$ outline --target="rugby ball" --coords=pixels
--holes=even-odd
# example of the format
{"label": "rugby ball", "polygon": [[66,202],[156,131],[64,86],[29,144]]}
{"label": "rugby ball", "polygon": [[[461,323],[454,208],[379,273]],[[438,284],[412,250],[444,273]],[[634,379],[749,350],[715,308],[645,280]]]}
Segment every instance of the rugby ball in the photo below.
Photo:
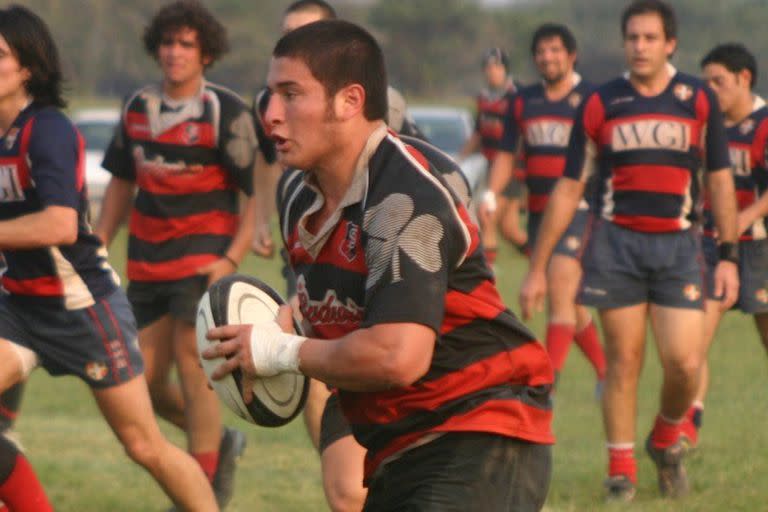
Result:
{"label": "rugby ball", "polygon": [[[299,374],[287,373],[257,380],[253,386],[254,399],[247,405],[244,400],[241,379],[241,371],[237,369],[222,380],[214,381],[210,377],[214,370],[223,362],[222,358],[208,360],[200,358],[203,369],[211,385],[223,403],[245,420],[262,426],[275,427],[288,423],[301,412],[308,394],[309,379]],[[209,341],[205,336],[209,329],[216,326],[243,324],[256,324],[275,319],[280,305],[286,303],[275,290],[256,278],[237,274],[224,277],[214,283],[200,300],[197,311],[196,331],[198,354],[219,341]],[[296,332],[301,335],[301,327],[294,321]]]}

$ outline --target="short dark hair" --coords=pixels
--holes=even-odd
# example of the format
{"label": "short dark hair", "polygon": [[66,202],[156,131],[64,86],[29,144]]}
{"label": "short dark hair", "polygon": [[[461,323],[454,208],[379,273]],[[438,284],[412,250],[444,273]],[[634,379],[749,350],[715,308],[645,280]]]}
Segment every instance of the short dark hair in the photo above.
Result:
{"label": "short dark hair", "polygon": [[750,72],[751,76],[750,83],[750,88],[753,88],[757,79],[757,62],[754,56],[743,44],[737,43],[725,43],[715,47],[707,53],[700,63],[700,67],[703,68],[709,64],[719,64],[723,66],[732,73],[738,73],[746,69]]}
{"label": "short dark hair", "polygon": [[209,66],[230,50],[226,28],[197,0],[180,0],[163,7],[156,13],[144,31],[143,40],[147,53],[156,58],[158,50],[163,38],[169,33],[173,33],[185,27],[196,31],[203,56],[210,59]]}
{"label": "short dark hair", "polygon": [[303,26],[283,36],[277,43],[273,51],[273,57],[278,58],[282,57],[297,58],[305,63],[314,77],[322,84],[330,98],[344,87],[357,82],[364,88],[366,95],[364,109],[364,117],[370,121],[386,118],[388,109],[387,94],[387,77],[382,50],[372,35],[362,28],[350,22],[339,20],[323,20]]}
{"label": "short dark hair", "polygon": [[539,26],[534,33],[532,38],[530,50],[532,55],[535,55],[539,43],[543,40],[558,37],[562,42],[569,54],[574,54],[577,50],[577,43],[573,34],[567,26],[561,24],[551,23],[546,23]]}
{"label": "short dark hair", "polygon": [[285,15],[306,10],[312,10],[312,9],[321,11],[324,19],[336,19],[337,15],[333,7],[324,0],[297,0],[291,4],[285,9],[284,14]]}
{"label": "short dark hair", "polygon": [[622,25],[622,35],[626,36],[626,30],[628,21],[631,17],[644,14],[656,14],[661,18],[666,39],[677,39],[677,21],[675,12],[671,6],[661,0],[636,0],[623,10],[621,21]]}
{"label": "short dark hair", "polygon": [[41,105],[63,108],[67,105],[62,96],[63,80],[58,52],[48,27],[42,19],[30,10],[18,5],[12,5],[4,9],[0,9],[0,34],[6,41],[21,67],[29,70],[30,76],[24,85],[28,94],[32,96],[35,102]]}

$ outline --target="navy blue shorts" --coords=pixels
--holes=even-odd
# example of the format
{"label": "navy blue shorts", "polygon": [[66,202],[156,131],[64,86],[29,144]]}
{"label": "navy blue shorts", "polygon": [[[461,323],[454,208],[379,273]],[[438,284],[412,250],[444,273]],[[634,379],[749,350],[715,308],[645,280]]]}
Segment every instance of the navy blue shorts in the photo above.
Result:
{"label": "navy blue shorts", "polygon": [[208,276],[193,276],[188,278],[172,281],[145,282],[137,281],[131,281],[128,287],[127,296],[133,309],[138,327],[142,329],[169,313],[173,317],[189,324],[195,324],[198,302],[208,288]]}
{"label": "navy blue shorts", "polygon": [[661,306],[703,310],[705,265],[701,249],[700,236],[691,229],[682,232],[664,233],[645,233],[625,229],[605,220],[599,220],[594,225],[582,259],[583,277],[579,299],[580,303],[602,309],[618,308],[644,303],[653,303]]}
{"label": "navy blue shorts", "polygon": [[519,199],[523,197],[525,191],[524,189],[525,185],[521,180],[517,179],[510,179],[509,181],[502,191],[501,196],[509,200],[512,199]]}
{"label": "navy blue shorts", "polygon": [[31,350],[36,353],[41,364],[51,375],[74,375],[85,381],[91,388],[102,389],[121,384],[143,373],[143,362],[137,341],[137,331],[133,314],[123,291],[118,290],[89,308],[71,310],[22,306],[6,296],[0,296],[0,337]]}
{"label": "navy blue shorts", "polygon": [[[738,300],[733,307],[749,314],[768,313],[768,240],[743,241],[739,243],[739,252],[740,256],[738,267],[740,283]],[[703,237],[702,244],[706,265],[706,272],[705,281],[707,285],[707,297],[712,300],[719,300],[721,297],[714,297],[714,271],[719,261],[717,245],[714,239],[710,237]]]}
{"label": "navy blue shorts", "polygon": [[[558,254],[568,256],[576,259],[580,259],[583,251],[587,229],[590,223],[591,215],[588,210],[577,210],[571,222],[563,235],[558,242],[552,254]],[[528,240],[529,247],[534,248],[540,226],[543,219],[543,214],[537,214],[529,213],[527,226]]]}

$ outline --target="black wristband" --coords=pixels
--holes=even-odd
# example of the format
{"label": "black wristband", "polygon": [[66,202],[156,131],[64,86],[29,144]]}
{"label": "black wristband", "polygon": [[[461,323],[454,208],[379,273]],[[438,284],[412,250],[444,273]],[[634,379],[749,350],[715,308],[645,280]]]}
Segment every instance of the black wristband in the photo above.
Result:
{"label": "black wristband", "polygon": [[739,263],[739,248],[737,243],[729,242],[721,242],[718,247],[718,256],[720,261],[728,261],[734,263]]}

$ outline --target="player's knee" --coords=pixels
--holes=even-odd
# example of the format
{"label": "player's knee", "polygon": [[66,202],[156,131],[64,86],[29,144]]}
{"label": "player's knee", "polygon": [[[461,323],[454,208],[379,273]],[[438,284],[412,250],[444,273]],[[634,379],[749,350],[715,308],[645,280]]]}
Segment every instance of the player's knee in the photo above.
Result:
{"label": "player's knee", "polygon": [[338,478],[327,483],[325,488],[326,496],[330,509],[334,512],[361,512],[366,496],[366,492],[359,481],[353,481],[350,479]]}
{"label": "player's knee", "polygon": [[679,379],[697,379],[701,371],[703,359],[699,354],[689,353],[691,354],[685,354],[672,358],[665,362],[663,366],[667,375]]}
{"label": "player's knee", "polygon": [[630,378],[639,373],[643,360],[643,354],[636,350],[626,350],[611,351],[608,355],[609,371],[621,379]]}
{"label": "player's knee", "polygon": [[123,441],[123,446],[129,458],[152,473],[155,473],[161,459],[160,446],[160,442],[154,442],[146,437],[137,435],[131,436]]}

